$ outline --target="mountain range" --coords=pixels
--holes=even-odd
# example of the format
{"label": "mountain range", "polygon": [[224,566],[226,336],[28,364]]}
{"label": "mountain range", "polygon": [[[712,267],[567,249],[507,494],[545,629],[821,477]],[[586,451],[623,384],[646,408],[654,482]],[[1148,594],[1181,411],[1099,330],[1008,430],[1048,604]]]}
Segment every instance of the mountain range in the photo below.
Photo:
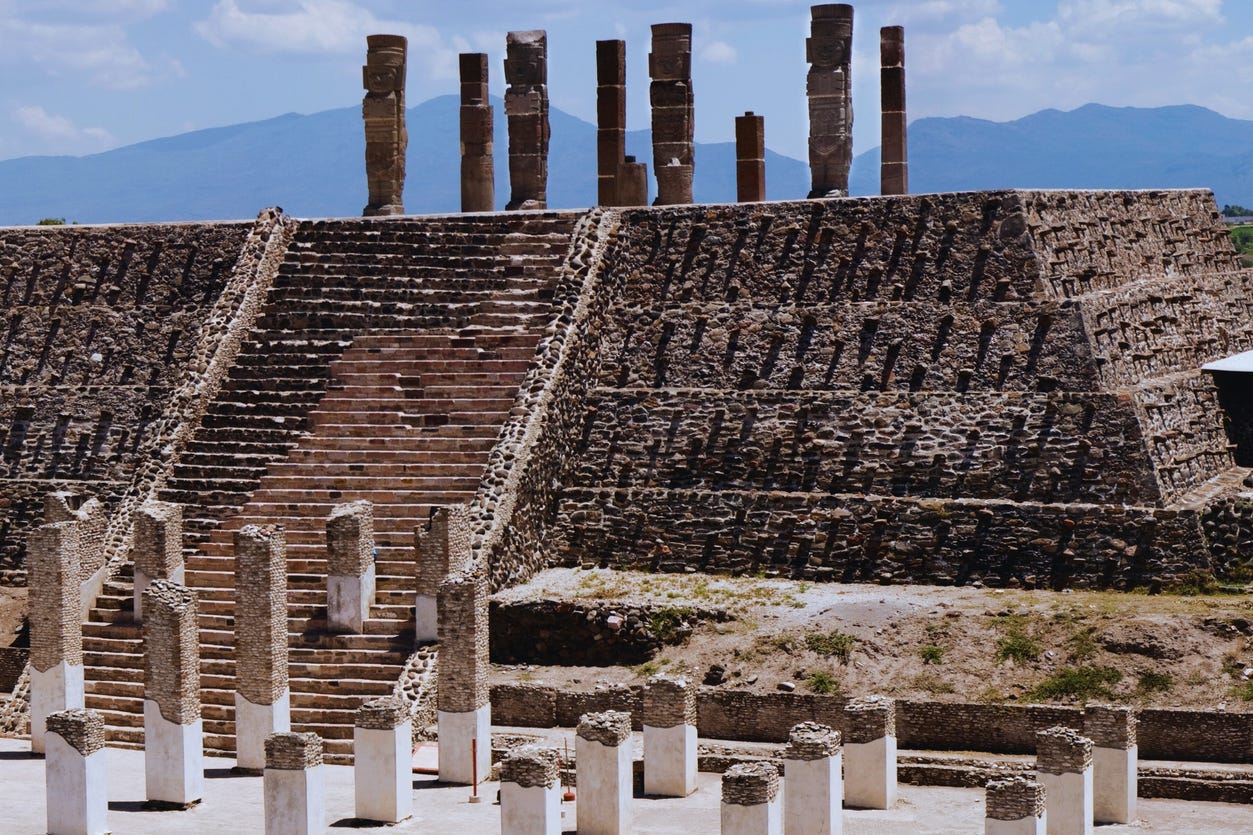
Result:
{"label": "mountain range", "polygon": [[[347,107],[309,115],[289,114],[262,121],[191,132],[81,157],[36,156],[0,161],[0,225],[30,224],[46,216],[85,223],[249,218],[264,206],[279,204],[296,217],[357,216],[366,202],[363,162],[364,144],[359,107]],[[1230,119],[1200,107],[1118,108],[1092,104],[1067,112],[1047,110],[1004,124],[965,117],[919,119],[909,125],[910,185],[913,192],[954,191],[993,188],[1120,188],[1209,187],[1220,202],[1253,204],[1253,122]],[[455,212],[459,207],[458,98],[444,95],[410,108],[405,205],[410,213]],[[559,208],[591,205],[596,195],[596,126],[553,108],[548,205]],[[734,143],[697,144],[694,192],[697,202],[730,202],[735,196]],[[767,152],[767,196],[771,199],[800,198],[809,190],[808,164],[773,152]],[[856,156],[849,184],[854,196],[878,193],[878,148]],[[495,100],[496,198],[500,207],[508,200],[505,117]],[[627,151],[651,166],[650,131],[634,131],[627,134]]]}

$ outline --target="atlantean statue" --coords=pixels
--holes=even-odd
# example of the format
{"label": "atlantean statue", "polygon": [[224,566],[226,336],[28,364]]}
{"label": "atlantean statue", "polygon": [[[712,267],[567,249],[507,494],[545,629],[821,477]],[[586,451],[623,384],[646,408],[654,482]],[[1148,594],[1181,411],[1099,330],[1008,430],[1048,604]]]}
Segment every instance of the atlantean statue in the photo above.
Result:
{"label": "atlantean statue", "polygon": [[826,4],[812,7],[811,36],[806,41],[807,59],[811,66],[807,79],[810,125],[809,152],[812,183],[808,197],[847,196],[849,172],[852,160],[852,138],[853,116],[851,89],[851,55],[853,24],[853,6],[846,4]]}
{"label": "atlantean statue", "polygon": [[363,211],[364,216],[404,214],[402,197],[405,177],[405,158],[407,146],[407,132],[405,124],[405,87],[407,38],[395,35],[372,35],[367,37],[367,61],[363,69],[363,83],[366,90],[362,111],[365,124],[366,162],[369,202]]}
{"label": "atlantean statue", "polygon": [[650,90],[652,117],[654,168],[658,190],[655,205],[686,204],[693,202],[694,147],[693,143],[694,109],[691,76],[691,48],[692,26],[684,22],[652,25],[652,51],[649,56]]}
{"label": "atlantean statue", "polygon": [[511,198],[505,209],[546,209],[547,166],[550,131],[546,60],[547,56],[546,33],[541,30],[511,32],[507,34],[505,66],[505,79],[508,85],[505,97],[505,110],[508,127]]}

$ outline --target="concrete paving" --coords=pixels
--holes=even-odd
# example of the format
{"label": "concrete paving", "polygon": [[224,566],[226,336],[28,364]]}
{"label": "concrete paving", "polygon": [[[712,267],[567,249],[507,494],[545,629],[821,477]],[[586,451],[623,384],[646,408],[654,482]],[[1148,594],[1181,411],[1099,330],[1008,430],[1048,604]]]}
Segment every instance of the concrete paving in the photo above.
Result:
{"label": "concrete paving", "polygon": [[[262,778],[231,775],[232,759],[207,758],[206,799],[195,808],[181,812],[156,812],[144,810],[143,752],[109,749],[109,824],[112,832],[140,835],[151,833],[259,833],[263,831]],[[326,765],[328,828],[399,834],[434,832],[433,826],[470,835],[500,832],[500,809],[494,804],[498,783],[481,785],[482,803],[469,804],[469,788],[443,786],[426,777],[415,775],[415,817],[393,827],[372,826],[353,819],[352,768]],[[984,797],[981,790],[901,786],[901,798],[895,809],[886,812],[844,810],[844,831],[853,835],[905,835],[909,833],[977,833],[983,830]],[[44,761],[28,755],[28,741],[0,738],[0,833],[23,835],[45,832]],[[1190,833],[1253,833],[1253,807],[1229,804],[1157,800],[1140,800],[1141,820],[1132,826],[1098,826],[1099,835],[1135,832]],[[684,799],[637,798],[635,806],[637,835],[701,835],[719,830],[720,775],[701,773],[696,794]],[[565,805],[564,832],[577,832],[577,801]]]}

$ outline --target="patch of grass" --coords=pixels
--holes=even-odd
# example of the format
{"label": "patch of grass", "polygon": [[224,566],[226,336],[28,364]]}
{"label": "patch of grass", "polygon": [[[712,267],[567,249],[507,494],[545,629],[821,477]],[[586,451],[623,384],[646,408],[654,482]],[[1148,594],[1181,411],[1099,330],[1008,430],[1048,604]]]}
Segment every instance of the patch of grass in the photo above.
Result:
{"label": "patch of grass", "polygon": [[1246,702],[1253,702],[1253,681],[1247,681],[1235,687],[1233,692],[1235,696]]}
{"label": "patch of grass", "polygon": [[932,644],[920,647],[919,654],[924,664],[935,665],[939,665],[943,663],[945,652],[945,648]]}
{"label": "patch of grass", "polygon": [[1221,588],[1217,580],[1211,572],[1198,569],[1190,572],[1163,589],[1166,593],[1184,596],[1208,596],[1220,593]]}
{"label": "patch of grass", "polygon": [[683,642],[691,633],[686,631],[688,618],[695,612],[689,607],[669,607],[653,611],[647,618],[649,627],[664,644],[677,644]]}
{"label": "patch of grass", "polygon": [[913,687],[933,695],[948,694],[955,692],[955,687],[948,681],[935,673],[925,672],[917,675],[910,681]]}
{"label": "patch of grass", "polygon": [[979,693],[977,700],[978,702],[987,703],[1000,703],[1006,701],[1006,697],[1004,693],[994,686],[989,686]]}
{"label": "patch of grass", "polygon": [[804,684],[814,693],[826,695],[838,695],[841,691],[841,684],[837,677],[829,671],[819,670],[810,673],[806,678]]}
{"label": "patch of grass", "polygon": [[1041,653],[1041,648],[1037,640],[1030,636],[1022,628],[1011,628],[1007,633],[999,638],[996,645],[996,657],[998,661],[1011,660],[1019,664],[1029,663],[1038,660]]}
{"label": "patch of grass", "polygon": [[670,659],[653,659],[635,667],[635,672],[637,676],[644,678],[650,677],[661,671],[661,669],[670,663]]}
{"label": "patch of grass", "polygon": [[825,633],[811,633],[805,636],[805,644],[807,648],[824,656],[833,656],[837,658],[844,664],[848,664],[852,652],[857,642],[857,638],[850,634],[837,629]]}
{"label": "patch of grass", "polygon": [[1136,693],[1141,696],[1157,692],[1167,692],[1173,685],[1173,676],[1168,673],[1153,671],[1140,672],[1137,678]]}
{"label": "patch of grass", "polygon": [[1099,646],[1094,636],[1095,630],[1091,628],[1076,631],[1068,641],[1070,648],[1070,661],[1086,661],[1096,656],[1099,650]]}
{"label": "patch of grass", "polygon": [[1063,667],[1040,682],[1031,692],[1032,697],[1044,701],[1073,700],[1085,700],[1093,698],[1113,698],[1111,687],[1122,679],[1122,673],[1113,668],[1094,666],[1082,666],[1080,667]]}

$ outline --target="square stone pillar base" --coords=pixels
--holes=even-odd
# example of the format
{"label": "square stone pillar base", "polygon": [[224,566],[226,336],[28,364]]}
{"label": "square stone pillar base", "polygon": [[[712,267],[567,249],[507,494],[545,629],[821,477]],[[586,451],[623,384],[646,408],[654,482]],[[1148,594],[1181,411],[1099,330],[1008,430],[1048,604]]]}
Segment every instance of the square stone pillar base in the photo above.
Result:
{"label": "square stone pillar base", "polygon": [[1090,767],[1079,773],[1070,772],[1058,775],[1045,772],[1038,773],[1037,781],[1045,786],[1046,823],[1046,832],[1050,835],[1092,835],[1094,827],[1093,771]]}
{"label": "square stone pillar base", "polygon": [[843,747],[846,760],[844,791],[844,807],[886,810],[893,806],[897,797],[897,745],[895,736],[887,736],[865,743],[845,743]]}
{"label": "square stone pillar base", "polygon": [[413,796],[411,755],[412,747],[412,724],[406,722],[390,730],[354,727],[354,760],[355,816],[362,819],[390,823],[404,820],[412,815]]}
{"label": "square stone pillar base", "polygon": [[346,576],[336,575],[328,576],[328,613],[327,617],[328,629],[333,632],[361,633],[375,599],[376,577],[374,565],[370,565],[366,572],[359,576]]}
{"label": "square stone pillar base", "polygon": [[472,755],[473,748],[472,741],[477,739],[477,775],[479,782],[487,781],[491,763],[491,743],[490,739],[491,709],[489,704],[471,712],[451,712],[439,711],[437,715],[438,729],[438,758],[439,778],[441,782],[464,785],[472,785],[474,778]]}
{"label": "square stone pillar base", "polygon": [[290,691],[286,690],[272,705],[256,705],[250,702],[240,693],[235,692],[236,769],[260,774],[265,768],[265,739],[272,734],[290,731]]}
{"label": "square stone pillar base", "polygon": [[501,835],[561,835],[562,829],[559,782],[549,786],[523,787],[511,782],[501,782]]}
{"label": "square stone pillar base", "polygon": [[[749,806],[727,803],[721,803],[721,835],[783,835],[781,801],[777,798],[770,802]],[[810,833],[815,830],[806,828],[798,831]]]}
{"label": "square stone pillar base", "polygon": [[696,791],[697,759],[697,730],[695,726],[683,724],[664,729],[643,725],[644,757],[644,792],[648,795],[675,797],[684,797]]}
{"label": "square stone pillar base", "polygon": [[204,796],[203,733],[202,719],[189,724],[181,725],[165,719],[155,701],[146,698],[144,705],[144,746],[146,797],[150,804],[186,808],[198,803]]}
{"label": "square stone pillar base", "polygon": [[985,826],[984,831],[985,835],[1046,835],[1047,812],[1038,817],[1031,817],[1023,818],[1013,821],[1008,821],[990,818],[985,818]]}
{"label": "square stone pillar base", "polygon": [[1093,763],[1094,821],[1098,823],[1130,823],[1135,819],[1138,788],[1137,774],[1138,762],[1138,746],[1125,749],[1118,749],[1099,747],[1093,747]]}
{"label": "square stone pillar base", "polygon": [[327,828],[324,768],[320,765],[304,769],[265,769],[263,780],[265,823],[265,835],[323,835]]}
{"label": "square stone pillar base", "polygon": [[42,672],[30,666],[30,729],[31,751],[35,753],[45,753],[46,718],[49,714],[73,708],[85,707],[84,671],[82,666],[61,662]]}
{"label": "square stone pillar base", "polygon": [[[137,566],[134,570],[134,586],[133,607],[135,623],[142,623],[142,595],[154,579],[161,579],[150,577]],[[185,566],[180,566],[166,578],[179,585],[185,585]]]}
{"label": "square stone pillar base", "polygon": [[630,738],[620,745],[610,747],[598,741],[576,737],[576,781],[578,789],[578,831],[583,835],[629,835],[633,827],[633,759]]}
{"label": "square stone pillar base", "polygon": [[842,752],[816,761],[784,758],[783,826],[786,832],[805,832],[814,835],[841,835],[843,798]]}
{"label": "square stone pillar base", "polygon": [[415,611],[415,639],[418,644],[434,642],[438,640],[438,630],[437,597],[430,595],[418,594],[416,598]]}
{"label": "square stone pillar base", "polygon": [[98,750],[85,757],[57,734],[48,734],[46,741],[46,761],[45,765],[47,830],[50,835],[103,835],[108,832],[107,817],[107,749]]}

